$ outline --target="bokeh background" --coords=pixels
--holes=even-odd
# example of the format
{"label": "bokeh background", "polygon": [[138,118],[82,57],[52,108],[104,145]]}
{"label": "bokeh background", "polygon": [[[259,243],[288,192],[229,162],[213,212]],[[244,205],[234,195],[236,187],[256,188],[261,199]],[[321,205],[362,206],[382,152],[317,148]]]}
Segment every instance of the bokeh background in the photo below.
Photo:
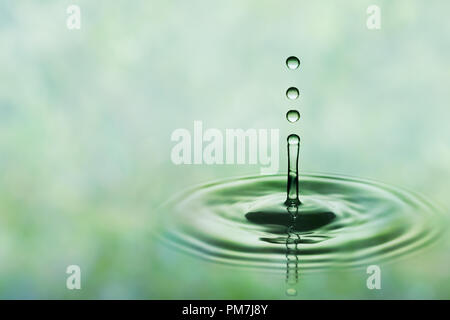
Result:
{"label": "bokeh background", "polygon": [[[235,176],[259,174],[259,166],[175,165],[170,161],[171,133],[178,128],[192,129],[194,120],[202,120],[205,128],[280,128],[282,142],[288,133],[295,132],[302,136],[301,171],[337,173],[370,178],[419,192],[448,209],[450,164],[450,89],[450,37],[450,2],[397,0],[295,1],[153,1],[22,0],[0,2],[0,298],[95,298],[144,299],[221,298],[274,299],[285,298],[284,275],[237,269],[208,263],[164,247],[154,237],[158,206],[176,193],[199,183]],[[367,290],[365,270],[327,271],[301,276],[297,299],[320,298],[450,298],[450,240],[446,234],[439,244],[408,258],[382,265],[382,290]],[[72,3],[81,6],[82,30],[70,31],[66,28],[66,8]],[[82,271],[82,290],[66,290],[66,266],[78,264]],[[366,29],[366,9],[371,3],[381,6],[381,30]],[[289,55],[299,56],[302,65],[297,71],[288,71],[283,63]],[[295,126],[285,121],[285,112],[294,106],[303,117]],[[297,86],[302,96],[291,104],[283,94],[288,86]],[[284,147],[280,153],[280,172],[286,171]]]}

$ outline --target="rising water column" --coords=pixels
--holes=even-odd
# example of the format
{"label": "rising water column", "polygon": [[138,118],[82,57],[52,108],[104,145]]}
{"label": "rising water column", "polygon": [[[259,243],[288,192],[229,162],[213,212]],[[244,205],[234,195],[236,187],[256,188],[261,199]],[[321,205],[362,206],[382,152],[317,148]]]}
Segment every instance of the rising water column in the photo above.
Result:
{"label": "rising water column", "polygon": [[288,157],[288,164],[287,187],[287,198],[285,202],[285,206],[297,206],[301,204],[298,196],[299,192],[298,179],[298,168],[299,150],[300,140],[299,136],[295,134],[290,134],[287,139]]}

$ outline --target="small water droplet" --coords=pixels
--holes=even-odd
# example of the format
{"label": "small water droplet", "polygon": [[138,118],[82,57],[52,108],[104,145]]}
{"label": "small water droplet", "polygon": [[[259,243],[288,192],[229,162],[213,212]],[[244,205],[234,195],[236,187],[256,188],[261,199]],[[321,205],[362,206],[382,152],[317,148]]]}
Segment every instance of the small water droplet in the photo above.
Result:
{"label": "small water droplet", "polygon": [[297,294],[297,290],[294,288],[289,288],[286,290],[286,294],[289,296],[296,296]]}
{"label": "small water droplet", "polygon": [[289,110],[286,114],[286,118],[289,122],[293,123],[299,120],[300,118],[300,113],[296,110]]}
{"label": "small water droplet", "polygon": [[292,134],[288,136],[288,140],[287,138],[289,144],[297,144],[301,141],[300,140],[299,136],[295,135],[296,134]]}
{"label": "small water droplet", "polygon": [[300,62],[298,58],[294,56],[290,56],[286,61],[286,65],[289,69],[294,70],[298,68],[300,64]]}
{"label": "small water droplet", "polygon": [[286,95],[288,99],[293,100],[297,99],[299,95],[299,92],[297,88],[295,87],[291,87],[286,91]]}

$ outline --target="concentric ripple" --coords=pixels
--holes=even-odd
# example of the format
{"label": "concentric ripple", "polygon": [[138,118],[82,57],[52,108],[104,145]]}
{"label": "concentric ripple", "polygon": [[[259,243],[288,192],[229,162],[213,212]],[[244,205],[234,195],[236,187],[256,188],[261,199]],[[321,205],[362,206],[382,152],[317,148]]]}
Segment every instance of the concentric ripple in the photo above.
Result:
{"label": "concentric ripple", "polygon": [[300,177],[300,199],[302,203],[298,208],[298,212],[289,212],[284,204],[286,197],[286,175],[248,177],[217,182],[191,189],[162,207],[160,214],[163,218],[164,230],[162,236],[164,240],[182,250],[211,261],[242,266],[285,270],[289,245],[295,244],[295,255],[303,271],[335,266],[348,267],[366,266],[370,263],[377,263],[414,252],[432,243],[442,233],[442,215],[433,205],[421,197],[403,190],[372,181],[340,176],[307,174]]}

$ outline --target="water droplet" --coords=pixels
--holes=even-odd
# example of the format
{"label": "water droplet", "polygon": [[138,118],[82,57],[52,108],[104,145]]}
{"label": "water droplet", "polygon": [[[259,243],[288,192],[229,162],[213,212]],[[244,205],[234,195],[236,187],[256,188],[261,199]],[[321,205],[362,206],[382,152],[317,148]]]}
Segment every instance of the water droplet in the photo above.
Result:
{"label": "water droplet", "polygon": [[288,136],[288,143],[291,144],[297,144],[301,141],[300,140],[299,136],[295,135],[296,134],[292,134]]}
{"label": "water droplet", "polygon": [[294,288],[289,288],[286,290],[286,294],[289,296],[296,296],[297,294],[297,290]]}
{"label": "water droplet", "polygon": [[293,123],[299,120],[300,118],[300,113],[296,110],[289,110],[286,114],[286,118],[289,122]]}
{"label": "water droplet", "polygon": [[297,99],[299,95],[299,92],[297,88],[295,87],[291,87],[286,91],[286,95],[288,99],[293,100]]}
{"label": "water droplet", "polygon": [[286,61],[286,65],[289,69],[294,70],[298,68],[300,64],[300,62],[298,58],[294,56],[290,56]]}

